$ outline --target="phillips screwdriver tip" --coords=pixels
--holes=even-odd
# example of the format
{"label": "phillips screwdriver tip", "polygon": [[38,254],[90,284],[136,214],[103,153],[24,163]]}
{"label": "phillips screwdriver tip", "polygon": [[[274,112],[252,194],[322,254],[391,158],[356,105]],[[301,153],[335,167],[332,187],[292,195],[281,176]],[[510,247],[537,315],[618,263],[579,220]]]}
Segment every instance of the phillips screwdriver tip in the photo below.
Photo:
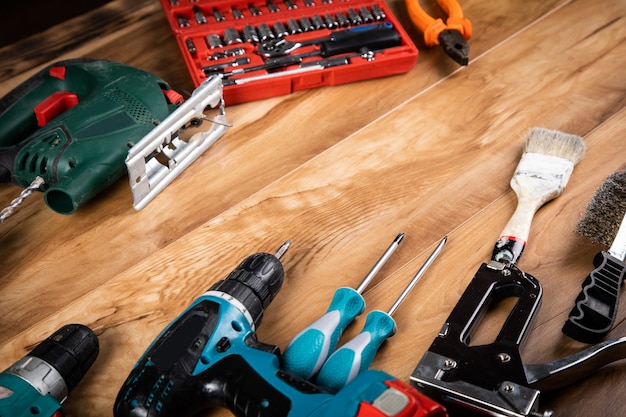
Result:
{"label": "phillips screwdriver tip", "polygon": [[278,259],[280,260],[281,258],[289,248],[291,246],[292,242],[292,240],[290,239],[288,240],[280,246],[280,247],[276,252],[274,256]]}
{"label": "phillips screwdriver tip", "polygon": [[369,284],[374,277],[379,271],[399,245],[402,241],[404,237],[404,233],[399,233],[387,249],[365,277],[361,283],[356,289],[357,294],[362,294],[365,289]]}

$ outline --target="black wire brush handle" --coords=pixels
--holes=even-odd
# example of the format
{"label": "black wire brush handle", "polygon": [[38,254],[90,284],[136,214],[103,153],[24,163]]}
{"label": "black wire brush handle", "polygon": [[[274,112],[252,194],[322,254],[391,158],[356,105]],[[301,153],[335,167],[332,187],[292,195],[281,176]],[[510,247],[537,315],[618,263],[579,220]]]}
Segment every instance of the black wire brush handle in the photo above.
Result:
{"label": "black wire brush handle", "polygon": [[563,327],[562,332],[575,340],[585,343],[595,343],[604,337],[611,329],[615,321],[617,313],[622,284],[626,275],[626,263],[614,257],[606,251],[601,251],[594,259],[594,268],[582,284],[583,289],[576,299],[575,305]]}

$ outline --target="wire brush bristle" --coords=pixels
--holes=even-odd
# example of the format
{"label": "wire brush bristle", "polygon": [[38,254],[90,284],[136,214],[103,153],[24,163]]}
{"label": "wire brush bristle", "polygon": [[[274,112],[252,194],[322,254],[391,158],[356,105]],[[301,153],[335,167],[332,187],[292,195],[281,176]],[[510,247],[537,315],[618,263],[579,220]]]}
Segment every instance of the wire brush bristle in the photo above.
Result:
{"label": "wire brush bristle", "polygon": [[579,235],[587,237],[596,242],[607,246],[611,246],[616,236],[621,223],[624,220],[626,211],[626,168],[625,170],[614,173],[605,180],[598,189],[588,204],[585,213],[579,222],[575,231]]}
{"label": "wire brush bristle", "polygon": [[525,152],[542,154],[555,156],[570,160],[575,164],[579,162],[585,152],[586,148],[585,142],[580,136],[564,133],[559,131],[542,128],[531,128],[526,139]]}

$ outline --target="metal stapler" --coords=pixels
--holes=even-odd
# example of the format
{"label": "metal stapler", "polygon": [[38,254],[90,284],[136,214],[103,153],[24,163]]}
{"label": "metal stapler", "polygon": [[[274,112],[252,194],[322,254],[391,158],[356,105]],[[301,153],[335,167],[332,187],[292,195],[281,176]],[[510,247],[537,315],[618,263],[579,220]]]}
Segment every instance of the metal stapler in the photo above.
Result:
{"label": "metal stapler", "polygon": [[[626,357],[626,337],[600,343],[578,353],[548,363],[528,365],[522,362],[520,350],[531,329],[533,321],[540,307],[543,287],[535,277],[522,271],[513,263],[501,263],[493,260],[488,263],[483,263],[473,278],[428,350],[421,359],[410,378],[413,385],[445,406],[453,416],[455,411],[462,415],[481,415],[505,417],[546,417],[552,415],[552,411],[539,412],[539,398],[542,391],[554,390],[581,379],[604,365]],[[470,338],[489,308],[508,297],[517,297],[517,301],[503,325],[494,342],[490,344],[470,346]]]}

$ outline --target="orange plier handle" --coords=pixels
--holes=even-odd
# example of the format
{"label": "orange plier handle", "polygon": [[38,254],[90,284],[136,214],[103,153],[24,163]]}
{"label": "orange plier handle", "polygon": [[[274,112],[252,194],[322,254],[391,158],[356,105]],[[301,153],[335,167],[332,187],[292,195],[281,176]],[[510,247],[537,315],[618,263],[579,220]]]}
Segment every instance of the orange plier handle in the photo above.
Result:
{"label": "orange plier handle", "polygon": [[408,12],[411,19],[416,26],[424,35],[425,44],[429,47],[439,45],[439,34],[444,30],[457,30],[466,40],[470,38],[472,33],[472,26],[470,21],[464,17],[463,10],[457,0],[437,0],[437,2],[443,10],[447,13],[448,17],[445,23],[439,18],[436,19],[427,14],[420,5],[419,0],[405,0]]}

